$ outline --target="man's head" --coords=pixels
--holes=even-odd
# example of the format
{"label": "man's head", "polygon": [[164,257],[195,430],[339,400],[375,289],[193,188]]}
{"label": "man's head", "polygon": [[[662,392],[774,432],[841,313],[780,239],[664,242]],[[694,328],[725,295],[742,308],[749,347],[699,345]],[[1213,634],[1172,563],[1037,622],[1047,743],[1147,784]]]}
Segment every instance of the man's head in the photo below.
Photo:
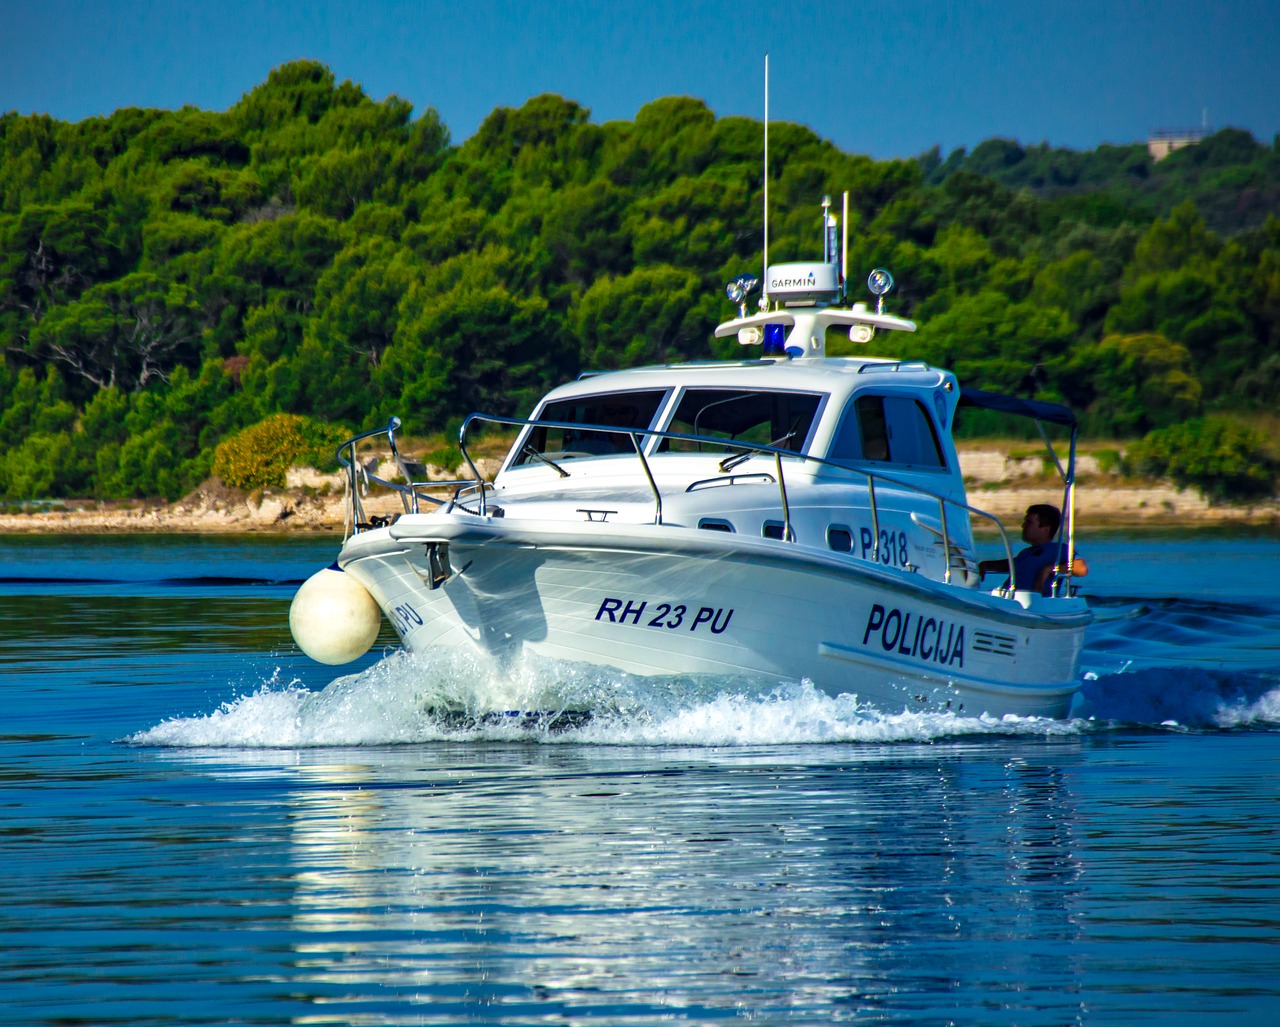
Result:
{"label": "man's head", "polygon": [[1057,507],[1047,504],[1034,504],[1027,509],[1022,526],[1022,539],[1030,545],[1042,544],[1051,541],[1057,534],[1061,520],[1061,515]]}

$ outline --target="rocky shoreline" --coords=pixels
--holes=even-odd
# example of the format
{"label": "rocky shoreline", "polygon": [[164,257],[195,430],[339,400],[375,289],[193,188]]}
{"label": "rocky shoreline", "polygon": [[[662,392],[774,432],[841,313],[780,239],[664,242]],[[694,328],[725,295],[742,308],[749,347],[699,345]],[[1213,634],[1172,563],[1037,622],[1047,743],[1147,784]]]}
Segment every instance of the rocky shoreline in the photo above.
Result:
{"label": "rocky shoreline", "polygon": [[[285,489],[248,493],[225,487],[214,478],[176,503],[103,503],[76,501],[27,512],[0,513],[0,534],[195,533],[302,532],[342,533],[349,517],[342,475],[323,475],[306,468],[291,470]],[[1280,529],[1280,499],[1247,506],[1209,504],[1198,493],[1161,482],[1134,482],[1103,472],[1085,456],[1081,462],[1076,498],[1077,522],[1081,529],[1123,527],[1191,527],[1236,525]],[[1019,460],[995,451],[979,450],[960,453],[971,505],[999,517],[1015,530],[1028,504],[1060,501],[1061,488],[1057,479],[1044,476],[1040,460]],[[367,515],[394,515],[402,510],[397,496],[373,493],[363,500]],[[481,466],[481,472],[490,477],[495,468]],[[432,477],[449,477],[444,471]]]}

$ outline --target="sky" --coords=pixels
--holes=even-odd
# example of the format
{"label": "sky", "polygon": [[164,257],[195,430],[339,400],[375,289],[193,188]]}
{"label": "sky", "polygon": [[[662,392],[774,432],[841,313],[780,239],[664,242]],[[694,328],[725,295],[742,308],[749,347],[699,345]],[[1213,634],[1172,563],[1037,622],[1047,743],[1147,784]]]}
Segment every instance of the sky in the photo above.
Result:
{"label": "sky", "polygon": [[557,93],[590,108],[594,122],[633,118],[642,105],[665,95],[701,98],[717,115],[764,116],[764,54],[769,53],[769,118],[805,124],[844,150],[883,159],[916,156],[938,145],[944,154],[995,137],[1076,149],[1143,141],[1155,130],[1243,127],[1268,144],[1280,130],[1280,0],[951,0],[861,0],[682,0],[557,0],[437,0],[286,3],[282,0],[0,0],[0,109],[76,121],[130,106],[226,110],[283,62],[317,59],[379,101],[394,93],[420,112],[434,106],[459,144],[498,106],[516,107],[544,91]]}

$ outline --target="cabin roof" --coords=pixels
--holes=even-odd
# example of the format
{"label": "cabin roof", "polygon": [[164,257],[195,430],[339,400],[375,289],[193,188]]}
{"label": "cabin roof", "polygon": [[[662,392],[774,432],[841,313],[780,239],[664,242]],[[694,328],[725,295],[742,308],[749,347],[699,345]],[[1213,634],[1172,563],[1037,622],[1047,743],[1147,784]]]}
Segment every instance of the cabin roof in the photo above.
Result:
{"label": "cabin roof", "polygon": [[950,373],[917,361],[908,362],[877,358],[833,357],[797,360],[763,359],[734,362],[722,361],[649,366],[587,375],[550,392],[548,399],[559,399],[635,389],[678,388],[683,386],[790,390],[844,395],[863,387],[885,387],[936,388],[945,381],[954,379]]}

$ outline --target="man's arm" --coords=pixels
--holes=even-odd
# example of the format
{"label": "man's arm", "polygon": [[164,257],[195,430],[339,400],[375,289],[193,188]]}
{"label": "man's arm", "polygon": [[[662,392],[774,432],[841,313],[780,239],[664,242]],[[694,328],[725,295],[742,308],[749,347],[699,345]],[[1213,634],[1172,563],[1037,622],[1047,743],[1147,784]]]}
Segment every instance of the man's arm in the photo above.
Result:
{"label": "man's arm", "polygon": [[[1064,562],[1056,568],[1051,564],[1044,567],[1037,576],[1035,589],[1042,592],[1056,570],[1065,573],[1065,552],[1064,555]],[[1075,577],[1085,577],[1088,573],[1088,566],[1083,557],[1076,555],[1073,560],[1071,573]]]}

